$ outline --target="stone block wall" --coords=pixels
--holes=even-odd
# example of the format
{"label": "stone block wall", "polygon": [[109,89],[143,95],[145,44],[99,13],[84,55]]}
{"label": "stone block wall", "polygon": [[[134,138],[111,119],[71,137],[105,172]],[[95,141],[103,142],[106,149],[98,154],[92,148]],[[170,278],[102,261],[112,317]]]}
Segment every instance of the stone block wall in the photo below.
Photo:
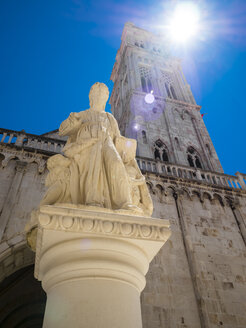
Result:
{"label": "stone block wall", "polygon": [[0,250],[0,281],[19,269],[28,265],[33,264],[34,260],[34,254],[27,248],[24,230],[26,222],[30,219],[31,211],[37,207],[45,191],[44,181],[47,174],[45,169],[41,174],[38,168],[38,164],[34,162],[30,163],[23,162],[16,158],[9,161],[5,167],[0,166],[0,229],[1,233]]}
{"label": "stone block wall", "polygon": [[154,205],[154,217],[166,218],[170,219],[172,234],[170,238],[151,263],[149,271],[147,275],[147,283],[142,295],[142,308],[143,328],[172,327],[185,327],[196,328],[200,327],[199,315],[189,267],[184,247],[181,229],[180,228],[178,215],[175,204],[175,200],[172,195],[173,191],[169,189],[166,194],[156,191],[156,195],[153,195]]}
{"label": "stone block wall", "polygon": [[[147,279],[147,284],[142,296],[143,323],[145,328],[162,327],[213,327],[242,328],[246,326],[246,263],[245,259],[246,251],[243,233],[234,212],[227,199],[227,195],[189,189],[170,189],[170,185],[165,183],[151,188],[155,207],[154,217],[168,218],[171,222],[172,236],[151,264]],[[241,198],[237,206],[245,221],[245,198]]]}

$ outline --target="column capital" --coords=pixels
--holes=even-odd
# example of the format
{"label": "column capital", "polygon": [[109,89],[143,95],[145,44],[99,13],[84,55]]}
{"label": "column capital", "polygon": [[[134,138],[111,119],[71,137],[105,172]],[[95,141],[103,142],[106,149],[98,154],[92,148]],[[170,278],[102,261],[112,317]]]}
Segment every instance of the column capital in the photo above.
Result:
{"label": "column capital", "polygon": [[[130,215],[125,210],[114,211],[84,206],[75,208],[67,206],[44,205],[35,213],[32,225],[33,229],[35,221],[38,230],[36,244],[35,276],[44,283],[44,279],[47,273],[44,265],[45,259],[51,256],[53,261],[62,261],[65,266],[65,253],[69,252],[69,263],[74,256],[74,260],[82,259],[85,253],[81,253],[79,250],[86,248],[87,241],[93,250],[94,264],[97,256],[101,260],[102,256],[106,258],[108,257],[102,250],[106,247],[106,253],[110,252],[112,256],[119,259],[124,252],[130,260],[132,254],[137,251],[138,255],[135,260],[134,266],[140,261],[138,269],[141,271],[142,278],[138,281],[132,282],[141,291],[145,285],[145,279],[142,279],[147,272],[149,263],[170,236],[169,221]],[[45,279],[48,288],[58,279],[56,275],[50,280],[50,274],[48,274],[49,278]],[[80,263],[80,277],[83,264]],[[86,259],[90,252],[88,249],[86,255]],[[63,249],[65,244],[68,249]],[[108,242],[110,239],[110,250]],[[128,279],[132,279],[132,274]],[[100,277],[100,269],[98,273]]]}

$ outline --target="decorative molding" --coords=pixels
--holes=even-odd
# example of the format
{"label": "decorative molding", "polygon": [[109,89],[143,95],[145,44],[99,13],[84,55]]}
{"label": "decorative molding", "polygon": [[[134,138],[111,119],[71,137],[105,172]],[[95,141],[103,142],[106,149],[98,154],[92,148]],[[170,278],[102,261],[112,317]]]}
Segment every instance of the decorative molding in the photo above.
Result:
{"label": "decorative molding", "polygon": [[137,216],[128,211],[121,210],[117,211],[112,211],[95,207],[82,206],[75,208],[70,205],[65,204],[60,206],[56,205],[50,206],[51,205],[42,206],[36,214],[39,226],[48,230],[53,230],[75,232],[93,234],[101,234],[113,237],[117,237],[166,241],[170,235],[169,225],[170,227],[169,220],[163,220]]}
{"label": "decorative molding", "polygon": [[10,160],[15,159],[24,163],[24,162],[28,164],[32,163],[36,163],[38,166],[38,172],[42,174],[45,170],[46,166],[46,162],[49,157],[50,156],[44,156],[35,152],[36,153],[26,151],[23,149],[17,149],[12,147],[10,148],[4,144],[0,146],[0,153],[5,157],[3,161],[2,162],[2,168],[8,167],[7,166]]}

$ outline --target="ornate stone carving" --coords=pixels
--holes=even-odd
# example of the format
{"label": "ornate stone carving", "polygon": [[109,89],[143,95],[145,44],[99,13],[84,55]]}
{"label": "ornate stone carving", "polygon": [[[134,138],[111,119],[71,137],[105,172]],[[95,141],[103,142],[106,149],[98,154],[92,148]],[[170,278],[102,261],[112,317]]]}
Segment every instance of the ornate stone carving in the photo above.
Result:
{"label": "ornate stone carving", "polygon": [[3,145],[0,145],[0,152],[4,157],[4,159],[1,164],[2,168],[5,168],[11,160],[15,159],[24,162],[28,163],[27,164],[36,162],[38,166],[38,172],[42,174],[45,170],[46,166],[46,155],[45,157],[40,154],[36,153],[37,152],[33,153],[23,150],[12,148],[7,149],[6,144]]}
{"label": "ornate stone carving", "polygon": [[33,238],[36,239],[35,229],[38,225],[42,228],[50,230],[75,232],[93,234],[109,235],[112,237],[119,237],[154,240],[166,241],[170,233],[169,230],[169,222],[166,220],[159,220],[157,219],[149,221],[144,217],[139,217],[132,220],[132,217],[128,215],[129,211],[125,210],[114,211],[107,209],[102,210],[96,207],[80,206],[78,208],[74,208],[74,206],[65,204],[40,206],[40,209],[32,213],[31,220],[26,227],[29,246],[34,250],[34,242]]}

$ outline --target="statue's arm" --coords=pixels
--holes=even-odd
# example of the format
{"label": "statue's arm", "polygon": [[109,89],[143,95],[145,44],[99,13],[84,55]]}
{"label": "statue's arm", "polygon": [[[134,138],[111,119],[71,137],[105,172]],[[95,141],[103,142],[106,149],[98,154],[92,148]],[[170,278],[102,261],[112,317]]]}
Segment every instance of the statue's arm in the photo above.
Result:
{"label": "statue's arm", "polygon": [[76,133],[82,123],[83,117],[83,112],[78,112],[80,113],[70,113],[69,117],[64,121],[61,124],[59,130],[59,135],[62,136],[68,136],[73,134]]}
{"label": "statue's arm", "polygon": [[120,137],[121,136],[117,121],[116,120],[112,114],[108,113],[107,114],[110,122],[111,128],[114,136],[114,140],[116,137]]}

